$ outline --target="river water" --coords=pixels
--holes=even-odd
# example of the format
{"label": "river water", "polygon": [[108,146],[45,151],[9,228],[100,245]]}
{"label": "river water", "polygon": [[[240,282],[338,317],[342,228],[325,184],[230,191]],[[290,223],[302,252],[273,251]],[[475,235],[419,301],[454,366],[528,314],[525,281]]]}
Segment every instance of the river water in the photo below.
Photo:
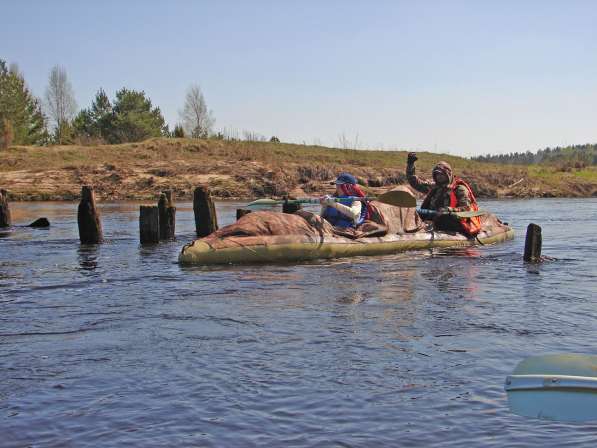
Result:
{"label": "river water", "polygon": [[[138,244],[138,203],[103,204],[101,208],[106,243],[98,247],[81,247],[78,241],[75,203],[12,203],[13,221],[24,225],[43,215],[53,223],[48,230],[21,228],[0,235],[0,446],[152,447],[167,446],[245,447],[258,446],[310,447],[417,446],[475,447],[592,446],[597,445],[597,424],[567,424],[518,417],[509,411],[503,386],[506,375],[526,356],[560,352],[595,353],[597,284],[597,199],[546,199],[511,201],[487,201],[481,204],[515,226],[517,239],[495,246],[294,264],[205,268],[180,267],[176,262],[181,246],[193,239],[193,217],[190,203],[177,204],[177,241],[143,248]],[[524,232],[529,221],[543,226],[543,253],[557,259],[538,265],[523,264]],[[218,203],[220,224],[231,223],[238,203]]]}

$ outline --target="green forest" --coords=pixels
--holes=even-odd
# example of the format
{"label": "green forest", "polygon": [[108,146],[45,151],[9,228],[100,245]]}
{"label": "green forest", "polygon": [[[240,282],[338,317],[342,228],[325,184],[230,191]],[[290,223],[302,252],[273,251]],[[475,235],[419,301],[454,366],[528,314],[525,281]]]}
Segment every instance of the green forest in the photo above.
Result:
{"label": "green forest", "polygon": [[574,145],[563,147],[546,148],[533,153],[530,151],[520,153],[516,152],[507,154],[489,155],[474,157],[471,159],[480,162],[519,165],[544,164],[563,166],[567,166],[578,169],[593,165],[597,165],[597,144],[585,144],[583,145]]}

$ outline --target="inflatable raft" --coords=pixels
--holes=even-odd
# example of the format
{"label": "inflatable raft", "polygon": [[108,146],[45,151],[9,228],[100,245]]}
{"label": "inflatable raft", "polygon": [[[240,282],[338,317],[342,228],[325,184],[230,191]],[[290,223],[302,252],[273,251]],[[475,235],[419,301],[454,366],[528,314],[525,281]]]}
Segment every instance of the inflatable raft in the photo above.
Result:
{"label": "inflatable raft", "polygon": [[482,217],[482,231],[475,237],[469,238],[459,233],[435,231],[431,223],[421,221],[414,208],[391,207],[378,204],[383,216],[379,221],[380,231],[368,232],[382,236],[339,235],[327,222],[316,216],[288,215],[275,212],[255,212],[244,216],[237,222],[184,246],[178,260],[183,264],[202,265],[290,262],[306,260],[391,254],[405,251],[435,248],[462,247],[493,244],[513,238],[514,234],[513,230],[490,213]]}

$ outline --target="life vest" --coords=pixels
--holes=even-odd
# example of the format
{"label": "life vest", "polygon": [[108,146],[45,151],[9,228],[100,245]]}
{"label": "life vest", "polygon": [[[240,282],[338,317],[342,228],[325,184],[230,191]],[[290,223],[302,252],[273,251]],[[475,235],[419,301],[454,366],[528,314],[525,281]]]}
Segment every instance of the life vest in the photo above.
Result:
{"label": "life vest", "polygon": [[[470,201],[471,201],[471,211],[478,211],[479,209],[474,195],[470,186],[463,180],[456,177],[450,187],[450,207],[457,207],[457,199],[455,191],[456,188],[461,185],[467,189]],[[477,235],[481,229],[481,216],[469,218],[463,218],[459,220],[465,234],[472,236]]]}
{"label": "life vest", "polygon": [[[362,202],[361,212],[359,218],[355,221],[354,221],[333,207],[326,207],[322,216],[325,219],[331,224],[336,227],[349,228],[351,227],[354,228],[363,223],[367,215],[367,207],[365,202]],[[349,207],[353,204],[354,200],[348,200],[340,202],[340,203]],[[347,198],[350,196],[337,196],[338,199]]]}

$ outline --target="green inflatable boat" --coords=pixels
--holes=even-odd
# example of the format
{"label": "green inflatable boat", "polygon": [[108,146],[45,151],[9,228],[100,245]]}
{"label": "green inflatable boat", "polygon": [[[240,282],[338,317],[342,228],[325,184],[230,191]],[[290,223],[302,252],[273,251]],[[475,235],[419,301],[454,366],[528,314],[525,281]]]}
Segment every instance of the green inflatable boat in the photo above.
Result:
{"label": "green inflatable boat", "polygon": [[482,231],[475,237],[470,238],[458,233],[435,231],[431,222],[422,221],[414,208],[395,207],[385,204],[373,202],[375,212],[374,221],[356,231],[346,232],[334,228],[318,216],[307,212],[288,214],[268,211],[249,213],[234,223],[184,246],[179,257],[179,263],[191,265],[207,265],[286,262],[359,256],[374,256],[421,249],[457,247],[494,244],[513,238],[514,231],[492,214],[482,216]]}

